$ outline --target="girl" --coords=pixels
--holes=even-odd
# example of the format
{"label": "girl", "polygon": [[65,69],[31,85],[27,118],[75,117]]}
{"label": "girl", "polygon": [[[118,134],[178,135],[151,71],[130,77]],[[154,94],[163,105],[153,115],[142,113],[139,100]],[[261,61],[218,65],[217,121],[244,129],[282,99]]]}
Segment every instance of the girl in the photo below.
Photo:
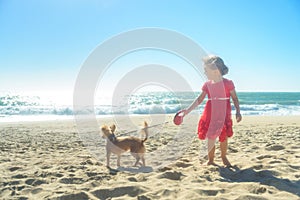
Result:
{"label": "girl", "polygon": [[226,156],[227,152],[227,144],[228,146],[227,138],[233,136],[232,126],[231,111],[230,96],[232,99],[235,107],[236,113],[236,121],[240,122],[242,118],[240,111],[239,103],[238,98],[236,94],[234,85],[232,81],[222,77],[228,73],[228,68],[220,57],[213,55],[203,58],[205,74],[209,80],[203,85],[201,94],[187,109],[183,110],[185,116],[189,113],[200,104],[201,104],[207,94],[208,98],[203,113],[199,121],[198,126],[198,136],[200,140],[208,139],[208,165],[217,165],[214,163],[215,145],[215,141],[217,137],[219,137],[221,156],[224,166],[230,167],[231,165]]}

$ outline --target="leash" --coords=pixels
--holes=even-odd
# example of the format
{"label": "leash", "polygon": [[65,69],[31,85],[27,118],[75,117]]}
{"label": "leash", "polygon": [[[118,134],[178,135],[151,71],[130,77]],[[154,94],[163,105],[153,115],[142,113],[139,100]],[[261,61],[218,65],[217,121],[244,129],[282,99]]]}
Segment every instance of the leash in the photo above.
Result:
{"label": "leash", "polygon": [[[147,127],[148,129],[151,128],[159,126],[170,123],[170,121],[167,121],[165,122],[153,125]],[[123,134],[125,134],[134,133],[138,131],[136,130],[132,130],[134,131],[130,131]],[[140,129],[142,130],[146,129],[144,128]]]}

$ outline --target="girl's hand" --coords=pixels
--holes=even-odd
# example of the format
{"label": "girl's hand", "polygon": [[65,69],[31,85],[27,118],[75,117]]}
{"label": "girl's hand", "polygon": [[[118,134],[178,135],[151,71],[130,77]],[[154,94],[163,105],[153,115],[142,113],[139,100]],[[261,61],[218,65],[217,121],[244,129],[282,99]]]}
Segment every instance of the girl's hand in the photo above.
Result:
{"label": "girl's hand", "polygon": [[236,113],[236,121],[239,122],[242,120],[242,117],[240,113]]}
{"label": "girl's hand", "polygon": [[187,109],[182,109],[184,110],[179,111],[183,113],[183,117],[187,115],[188,113]]}

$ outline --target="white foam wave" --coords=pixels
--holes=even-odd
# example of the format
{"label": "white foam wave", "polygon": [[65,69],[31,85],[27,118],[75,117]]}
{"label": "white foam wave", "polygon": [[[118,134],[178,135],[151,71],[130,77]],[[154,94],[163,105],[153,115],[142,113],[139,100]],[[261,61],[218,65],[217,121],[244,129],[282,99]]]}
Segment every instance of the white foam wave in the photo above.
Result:
{"label": "white foam wave", "polygon": [[[193,101],[195,97],[195,93],[179,93],[177,94],[165,92],[158,92],[160,93],[138,94],[131,96],[126,104],[114,106],[108,104],[107,102],[111,102],[111,97],[108,96],[95,102],[98,104],[94,106],[88,106],[74,112],[72,103],[66,104],[66,101],[62,105],[62,101],[54,102],[52,100],[46,101],[45,98],[41,98],[38,96],[6,95],[0,95],[0,121],[5,121],[5,119],[10,118],[19,119],[23,117],[29,119],[29,116],[40,116],[40,118],[53,118],[53,116],[58,116],[56,118],[71,117],[75,114],[80,114],[84,115],[93,113],[98,116],[104,116],[118,114],[142,115],[147,114],[170,114],[175,113],[181,109],[188,107]],[[241,111],[243,115],[300,115],[300,106],[298,98],[290,100],[285,97],[278,103],[267,103],[265,98],[266,103],[262,103],[262,101],[257,101],[257,94],[251,101],[251,94],[246,94],[249,100],[240,102]],[[201,113],[205,105],[204,101],[197,109],[195,112]],[[282,103],[284,99],[286,104]],[[234,107],[232,106],[234,115]],[[270,101],[275,101],[271,99]]]}

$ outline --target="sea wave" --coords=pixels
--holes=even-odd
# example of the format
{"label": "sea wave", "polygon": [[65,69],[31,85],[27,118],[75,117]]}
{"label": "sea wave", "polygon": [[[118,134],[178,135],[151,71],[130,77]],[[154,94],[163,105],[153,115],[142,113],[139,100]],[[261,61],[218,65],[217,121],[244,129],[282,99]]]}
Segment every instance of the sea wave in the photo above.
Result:
{"label": "sea wave", "polygon": [[[12,116],[20,118],[28,116],[52,116],[71,117],[74,115],[94,114],[98,116],[130,114],[140,115],[151,114],[170,114],[175,113],[181,109],[188,107],[192,103],[199,93],[185,92],[176,93],[166,92],[152,92],[150,93],[136,94],[126,97],[125,103],[118,105],[101,104],[101,101],[95,101],[95,105],[91,106],[87,106],[75,111],[72,104],[65,105],[57,102],[41,100],[42,98],[38,96],[6,95],[0,95],[0,121]],[[244,115],[300,115],[300,93],[237,93],[241,100],[240,103],[241,113]],[[202,113],[205,105],[204,101],[194,112]],[[233,112],[234,115],[234,106],[232,106]]]}
{"label": "sea wave", "polygon": [[[93,108],[89,107],[85,109],[77,110],[76,113],[73,110],[73,106],[54,106],[56,107],[48,106],[0,106],[0,116],[21,115],[65,115],[84,114],[88,114],[93,113],[97,115],[125,114],[170,114],[175,113],[180,110],[184,108],[181,104],[166,104],[164,105],[150,105],[123,107],[115,107],[105,105],[101,106],[94,106]],[[242,114],[247,115],[300,115],[300,106],[285,106],[277,104],[267,104],[265,105],[241,105],[240,108]],[[195,110],[200,112],[204,109],[204,104]],[[232,107],[233,113],[234,111],[234,107]]]}

